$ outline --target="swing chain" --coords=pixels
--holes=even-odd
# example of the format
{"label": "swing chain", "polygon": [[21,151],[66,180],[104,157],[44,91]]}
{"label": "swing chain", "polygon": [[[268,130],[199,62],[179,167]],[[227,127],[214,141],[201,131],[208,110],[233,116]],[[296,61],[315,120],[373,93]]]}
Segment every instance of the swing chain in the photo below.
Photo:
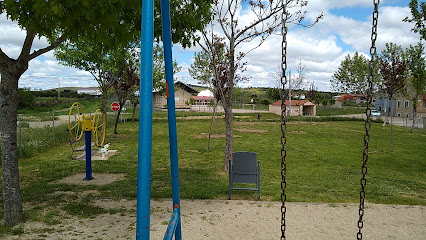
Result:
{"label": "swing chain", "polygon": [[281,139],[281,143],[282,147],[281,152],[281,190],[282,188],[281,199],[282,204],[281,207],[281,239],[284,240],[286,239],[285,235],[286,225],[285,221],[286,209],[285,203],[287,197],[285,191],[287,186],[286,179],[286,155],[287,153],[285,147],[286,141],[287,141],[285,133],[286,133],[286,106],[285,102],[286,98],[285,86],[287,82],[287,78],[286,74],[287,66],[286,56],[287,48],[287,38],[286,40],[287,32],[287,28],[286,23],[288,19],[288,14],[286,10],[287,0],[283,1],[282,20],[282,30],[281,28],[282,36],[282,51],[281,74],[281,97],[282,95],[281,104],[281,130],[282,134]]}
{"label": "swing chain", "polygon": [[369,64],[370,72],[368,81],[367,98],[366,116],[365,125],[364,145],[363,154],[363,164],[361,169],[362,175],[360,182],[361,187],[360,196],[359,213],[358,228],[357,239],[362,240],[362,235],[361,231],[363,227],[364,206],[365,196],[365,188],[367,180],[366,179],[367,170],[368,150],[369,141],[370,137],[369,132],[371,125],[371,110],[370,106],[372,101],[372,95],[374,76],[375,63],[376,49],[375,44],[377,37],[378,11],[378,6],[381,0],[374,0],[373,24],[371,37],[372,45],[370,49],[371,59]]}

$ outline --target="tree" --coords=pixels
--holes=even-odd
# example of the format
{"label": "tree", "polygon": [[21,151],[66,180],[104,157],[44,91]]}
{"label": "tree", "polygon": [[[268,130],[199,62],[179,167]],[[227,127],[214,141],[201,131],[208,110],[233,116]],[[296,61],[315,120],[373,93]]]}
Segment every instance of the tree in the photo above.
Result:
{"label": "tree", "polygon": [[424,45],[420,42],[415,46],[411,46],[407,49],[408,65],[409,72],[412,91],[409,92],[412,94],[409,94],[413,103],[413,123],[411,129],[412,133],[415,125],[416,114],[417,110],[418,100],[419,96],[421,96],[425,93],[426,79],[426,63],[425,59],[422,55],[424,51]]}
{"label": "tree", "polygon": [[194,55],[194,62],[190,65],[189,72],[191,76],[192,77],[198,81],[198,83],[207,85],[211,86],[212,82],[213,75],[213,71],[211,63],[208,52],[203,50],[204,51],[196,52]]}
{"label": "tree", "polygon": [[308,79],[308,71],[304,68],[306,68],[306,65],[302,63],[302,60],[300,59],[297,65],[296,70],[297,75],[296,76],[293,81],[289,82],[290,83],[288,84],[293,86],[289,86],[289,91],[292,87],[296,93],[298,97],[296,105],[299,111],[297,115],[297,132],[300,132],[300,118],[302,114],[303,110],[301,112],[300,109],[300,96],[303,92],[304,85],[303,82]]}
{"label": "tree", "polygon": [[[203,41],[198,43],[209,55],[211,63],[215,64],[215,59],[214,49],[222,43],[227,45],[226,49],[228,58],[227,67],[222,69],[213,67],[213,71],[214,78],[224,78],[223,91],[219,91],[221,98],[221,103],[224,109],[225,114],[226,136],[225,156],[224,162],[225,170],[227,170],[228,162],[232,159],[233,145],[233,138],[232,121],[233,117],[232,110],[232,93],[237,81],[241,80],[237,75],[237,69],[244,68],[243,58],[250,52],[262,44],[281,24],[278,14],[282,11],[284,5],[282,0],[277,1],[245,0],[231,0],[227,1],[215,1],[212,8],[214,19],[211,23],[211,31],[207,28],[201,32]],[[295,8],[300,8],[293,13],[287,12],[287,22],[303,25],[303,21],[306,11],[302,11],[302,8],[307,5],[307,1],[285,0],[288,9]],[[253,14],[253,20],[247,23],[241,24],[238,18],[238,10],[243,8],[243,6],[247,6]],[[236,53],[238,47],[243,44],[253,41],[255,39],[259,40],[250,51]],[[217,24],[219,30],[225,37],[226,41],[222,41],[213,31],[215,24]],[[321,14],[315,22],[316,22],[323,16]],[[221,71],[217,72],[216,69]]]}
{"label": "tree", "polygon": [[[386,43],[386,48],[381,52],[379,56],[380,70],[381,75],[383,79],[382,91],[387,95],[387,99],[393,99],[395,95],[404,91],[405,87],[405,81],[407,76],[406,72],[407,64],[406,58],[401,46],[397,45],[393,43]],[[392,129],[393,115],[391,115],[391,127],[390,148],[392,152]],[[388,109],[386,117],[388,118],[390,110]],[[386,124],[387,119],[385,121]]]}
{"label": "tree", "polygon": [[18,108],[22,109],[23,108],[28,108],[34,106],[34,105],[36,101],[35,95],[30,91],[30,89],[23,88],[19,88],[18,91]]}
{"label": "tree", "polygon": [[[209,152],[209,148],[211,132],[212,127],[215,117],[216,109],[219,102],[223,104],[224,96],[228,94],[228,90],[229,88],[227,83],[229,71],[229,60],[227,56],[229,52],[226,45],[223,43],[223,39],[216,36],[214,36],[211,43],[208,46],[211,52],[204,50],[200,53],[196,55],[194,63],[190,66],[190,74],[201,83],[210,85],[209,86],[213,89],[213,93],[216,100],[215,103],[209,129],[209,134],[208,141],[207,152]],[[239,68],[241,66],[236,66]],[[227,168],[225,165],[225,169]]]}
{"label": "tree", "polygon": [[316,99],[317,91],[316,87],[315,86],[313,81],[309,86],[309,89],[308,89],[306,97],[312,101],[314,101]]}
{"label": "tree", "polygon": [[[118,0],[114,1],[89,1],[85,0],[65,1],[41,1],[27,0],[23,1],[5,0],[0,2],[0,14],[5,13],[8,19],[15,22],[27,33],[19,57],[15,59],[11,58],[0,49],[0,72],[1,76],[0,93],[0,116],[1,151],[3,182],[4,221],[6,226],[13,226],[23,221],[23,215],[21,195],[19,184],[19,174],[17,152],[17,122],[16,124],[18,82],[22,74],[28,69],[29,61],[57,47],[63,42],[84,39],[88,41],[102,43],[108,49],[112,48],[117,42],[126,42],[133,41],[140,35],[141,1]],[[183,2],[179,0],[171,0],[171,7],[173,13],[172,26],[173,30],[180,29],[184,31],[174,31],[173,42],[179,42],[185,47],[191,45],[194,41],[192,33],[202,28],[210,20],[210,3],[206,1],[190,0]],[[46,37],[49,45],[31,52],[32,47],[35,37]],[[161,35],[161,24],[156,24],[156,37]],[[159,1],[156,1],[156,12],[159,13]],[[161,14],[155,14],[156,19],[160,18]],[[191,21],[195,16],[198,21]]]}
{"label": "tree", "polygon": [[117,134],[117,128],[121,111],[125,103],[137,90],[140,82],[139,75],[135,66],[124,64],[122,64],[119,68],[116,73],[112,72],[107,72],[107,78],[112,79],[113,87],[117,96],[120,107],[116,116],[114,127],[114,134]]}
{"label": "tree", "polygon": [[[126,38],[138,30],[137,24],[129,13],[141,14],[137,8],[138,3],[125,1],[106,2],[102,1],[49,1],[20,1],[6,0],[0,2],[0,14],[5,13],[8,19],[15,22],[27,33],[22,46],[21,52],[17,59],[11,58],[0,49],[0,64],[1,82],[0,89],[1,115],[0,122],[2,170],[3,174],[3,185],[4,219],[5,225],[13,226],[23,221],[22,203],[19,182],[19,176],[17,150],[16,122],[18,81],[23,73],[28,69],[29,61],[55,48],[62,42],[79,38],[90,39],[94,41],[107,42],[111,35],[116,38]],[[45,36],[49,43],[46,47],[31,52],[34,38]]]}
{"label": "tree", "polygon": [[65,42],[55,49],[55,56],[57,60],[59,60],[62,65],[74,67],[81,70],[88,71],[95,79],[98,83],[102,94],[102,111],[106,113],[107,111],[107,97],[108,89],[112,86],[112,82],[109,82],[105,75],[109,71],[113,68],[115,59],[111,57],[112,53],[112,50],[108,50],[100,43],[91,42],[83,39],[78,39],[72,42]]}
{"label": "tree", "polygon": [[414,28],[413,26],[412,31],[416,33],[419,32],[420,34],[420,39],[426,40],[426,28],[425,30],[426,22],[426,2],[420,2],[420,6],[417,0],[411,0],[409,4],[409,5],[411,11],[412,17],[411,19],[407,17],[402,20],[405,22],[414,23]]}
{"label": "tree", "polygon": [[278,101],[281,97],[280,90],[277,88],[268,88],[267,92],[268,98],[274,101]]}
{"label": "tree", "polygon": [[[166,86],[165,77],[165,69],[164,54],[164,50],[162,46],[158,44],[156,44],[153,49],[153,88],[160,91],[165,91],[165,84]],[[181,67],[178,64],[174,59],[173,64],[173,72],[174,74],[180,71]]]}
{"label": "tree", "polygon": [[[368,88],[368,79],[370,72],[369,64],[369,60],[363,55],[356,52],[352,58],[349,53],[341,63],[337,71],[333,74],[331,82],[332,88],[334,91],[348,93],[365,94]],[[375,86],[380,78],[375,77],[376,81]],[[378,75],[377,68],[375,73],[377,77]]]}

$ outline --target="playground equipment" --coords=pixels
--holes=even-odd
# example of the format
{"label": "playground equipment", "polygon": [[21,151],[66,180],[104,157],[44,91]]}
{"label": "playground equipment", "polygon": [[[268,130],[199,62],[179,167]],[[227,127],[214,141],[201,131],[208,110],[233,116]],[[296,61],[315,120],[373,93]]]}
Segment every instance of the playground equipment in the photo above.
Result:
{"label": "playground equipment", "polygon": [[[82,138],[84,131],[83,126],[85,118],[84,111],[83,113],[83,108],[80,103],[76,102],[71,106],[69,113],[68,120],[68,127],[71,139],[78,141]],[[93,141],[96,147],[101,147],[104,145],[106,133],[106,117],[105,113],[100,110],[102,109],[97,109],[93,115],[93,119],[88,116],[91,121],[90,126],[92,138],[89,142]]]}
{"label": "playground equipment", "polygon": [[[369,64],[370,72],[368,80],[367,99],[367,105],[365,113],[366,114],[363,156],[363,163],[361,168],[362,176],[360,182],[361,188],[360,193],[359,214],[357,240],[362,240],[362,234],[364,210],[365,193],[367,166],[369,138],[369,130],[371,126],[371,110],[370,106],[372,103],[372,94],[374,78],[374,74],[376,51],[375,43],[377,38],[378,8],[380,0],[373,0],[374,7],[371,40],[372,44],[370,50],[371,59]],[[286,24],[288,15],[286,13],[286,6],[283,0],[283,8],[282,17],[283,21],[282,30],[282,56],[281,67],[282,73],[281,80],[282,92],[283,92],[281,108],[281,130],[282,134],[281,139],[281,143],[282,147],[281,152],[281,190],[282,188],[281,197],[282,204],[281,207],[281,239],[286,239],[285,235],[286,225],[286,208],[285,204],[287,196],[285,191],[287,186],[286,177],[287,166],[286,165],[286,158],[287,152],[285,147],[287,142],[286,133],[286,107],[285,100],[286,98],[284,88],[287,82],[287,78],[286,74],[287,66],[286,58],[287,40],[286,41],[287,29]]]}
{"label": "playground equipment", "polygon": [[102,146],[105,140],[106,130],[106,117],[104,112],[99,109],[95,111],[93,115],[93,119],[89,116],[84,116],[83,107],[77,102],[71,106],[69,113],[68,125],[70,136],[72,140],[79,141],[82,137],[84,131],[85,138],[86,165],[86,176],[83,180],[90,180],[95,179],[92,177],[91,154],[92,140],[97,147]]}
{"label": "playground equipment", "polygon": [[[152,114],[153,64],[154,1],[153,0],[142,1],[141,60],[140,107],[139,134],[138,168],[137,199],[137,211],[136,240],[149,239],[150,223],[151,174],[152,123]],[[172,50],[170,12],[170,7],[169,0],[160,0],[161,7],[162,29],[166,78],[169,134],[170,152],[173,206],[174,210],[166,233],[164,239],[171,239],[174,235],[176,240],[182,240],[181,231],[180,208],[179,182],[177,144],[176,121],[173,75]]]}

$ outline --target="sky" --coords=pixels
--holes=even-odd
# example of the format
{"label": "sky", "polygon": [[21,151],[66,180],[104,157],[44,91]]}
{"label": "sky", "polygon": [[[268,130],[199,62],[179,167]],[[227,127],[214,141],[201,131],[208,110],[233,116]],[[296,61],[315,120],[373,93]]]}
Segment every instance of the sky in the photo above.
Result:
{"label": "sky", "polygon": [[[288,68],[294,74],[299,61],[303,64],[308,74],[304,84],[305,89],[312,82],[319,91],[331,91],[330,79],[346,55],[360,52],[368,56],[371,43],[371,32],[373,5],[373,0],[347,0],[343,1],[329,0],[309,0],[306,19],[314,19],[319,13],[323,12],[324,16],[314,27],[308,29],[289,25],[287,58]],[[29,68],[23,75],[19,81],[19,86],[34,89],[49,89],[59,87],[86,87],[97,86],[96,82],[90,73],[73,68],[62,66],[55,58],[51,51],[29,62]],[[401,21],[407,16],[412,17],[408,6],[409,0],[381,0],[379,8],[378,35],[376,44],[378,53],[383,50],[386,42],[393,42],[405,48],[418,43],[420,35],[411,31],[413,24]],[[278,34],[273,34],[261,46],[247,54],[243,61],[247,63],[247,70],[241,74],[250,78],[246,81],[238,83],[238,87],[277,87],[278,83],[275,77],[280,66],[281,56],[281,41],[282,37]],[[26,33],[10,20],[3,13],[0,17],[0,47],[10,58],[16,58],[19,54]],[[173,57],[183,69],[174,76],[177,80],[192,84],[197,84],[196,80],[192,79],[188,71],[193,59],[193,54],[201,49],[197,46],[184,50],[179,44],[173,46]],[[252,14],[243,10],[238,14],[240,23],[253,21]],[[46,39],[42,38],[34,41],[33,50],[48,46]],[[237,51],[247,52],[255,45],[255,41],[241,46]]]}

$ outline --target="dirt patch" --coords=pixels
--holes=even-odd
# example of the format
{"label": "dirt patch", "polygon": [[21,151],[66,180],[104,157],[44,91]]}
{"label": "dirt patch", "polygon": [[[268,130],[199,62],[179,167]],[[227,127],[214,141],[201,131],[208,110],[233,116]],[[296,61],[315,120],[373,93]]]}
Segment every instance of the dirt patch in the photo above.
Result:
{"label": "dirt patch", "polygon": [[254,129],[234,129],[235,131],[244,132],[259,133],[264,133],[268,132],[266,130]]}
{"label": "dirt patch", "polygon": [[278,125],[281,123],[277,122],[241,122],[235,121],[234,124],[237,125],[243,125],[241,126],[250,125]]}
{"label": "dirt patch", "polygon": [[[237,200],[181,200],[182,228],[182,237],[189,240],[208,239],[217,239],[238,240],[251,239],[255,240],[278,239],[281,235],[280,227],[281,223],[280,202],[268,202]],[[20,235],[7,235],[5,239],[86,239],[134,239],[136,232],[136,200],[125,200],[115,201],[107,199],[99,201],[95,204],[106,209],[125,209],[126,211],[114,214],[102,214],[92,218],[80,218],[63,214],[61,218],[61,224],[49,225],[39,222],[26,222],[21,226],[24,233]],[[287,209],[286,220],[286,238],[294,240],[317,239],[328,239],[332,240],[353,239],[358,231],[356,223],[358,219],[358,204],[320,203],[295,203],[291,202],[286,204]],[[385,240],[390,239],[400,239],[409,240],[426,239],[426,207],[420,206],[386,205],[366,203],[366,208],[364,218],[363,236],[367,239]],[[162,239],[172,212],[172,200],[151,200],[150,229],[151,239]]]}
{"label": "dirt patch", "polygon": [[98,173],[94,173],[91,175],[95,178],[94,179],[89,181],[83,180],[85,178],[86,174],[84,173],[80,173],[75,175],[64,178],[58,181],[53,182],[58,183],[74,185],[103,185],[110,184],[110,183],[124,179],[125,175],[123,174],[110,174]]}
{"label": "dirt patch", "polygon": [[293,134],[305,134],[308,132],[302,131],[291,131],[288,133]]}
{"label": "dirt patch", "polygon": [[200,153],[198,150],[190,149],[188,150],[184,150],[187,152]]}
{"label": "dirt patch", "polygon": [[[329,124],[329,122],[312,122],[300,121],[299,124],[304,125],[308,124],[315,125],[322,125]],[[299,123],[296,121],[290,121],[292,122],[288,122],[285,124],[292,125],[296,125]]]}
{"label": "dirt patch", "polygon": [[[211,133],[210,138],[214,139],[219,138],[224,138],[227,136],[224,134],[212,134]],[[199,139],[208,138],[208,133],[201,133],[201,134],[194,136],[194,138]],[[242,136],[234,135],[233,134],[234,139],[236,137],[240,137]]]}

